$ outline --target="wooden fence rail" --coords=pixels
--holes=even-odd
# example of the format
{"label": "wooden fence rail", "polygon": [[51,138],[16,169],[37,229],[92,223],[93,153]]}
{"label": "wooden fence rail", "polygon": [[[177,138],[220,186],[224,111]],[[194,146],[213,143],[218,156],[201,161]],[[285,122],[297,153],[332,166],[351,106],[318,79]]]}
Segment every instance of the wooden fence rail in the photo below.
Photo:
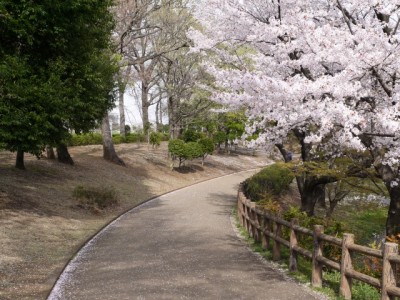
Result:
{"label": "wooden fence rail", "polygon": [[[273,260],[281,260],[281,245],[290,249],[289,266],[289,271],[297,271],[297,256],[300,255],[311,260],[312,266],[312,273],[311,284],[315,287],[322,287],[323,273],[322,271],[324,266],[340,272],[341,276],[340,281],[340,296],[346,299],[351,299],[351,295],[352,279],[364,282],[381,290],[381,299],[384,300],[394,299],[394,297],[400,297],[400,289],[396,283],[396,265],[400,263],[400,256],[398,253],[398,245],[394,243],[385,243],[382,251],[355,244],[353,234],[344,234],[343,239],[324,234],[324,227],[316,224],[312,230],[299,226],[298,221],[294,219],[289,222],[278,217],[270,214],[256,207],[255,203],[246,198],[242,191],[242,185],[238,193],[238,214],[240,223],[247,231],[252,238],[261,243],[264,249],[268,249],[272,246],[272,254]],[[371,276],[354,270],[352,262],[352,256],[356,253],[376,258],[382,260],[382,276],[380,280]],[[341,249],[341,258],[340,262],[335,261],[323,256],[323,250],[326,245],[333,245]],[[300,246],[299,242],[302,236],[312,237],[313,243],[311,251]],[[290,231],[289,240],[284,239],[282,231],[285,228]]]}

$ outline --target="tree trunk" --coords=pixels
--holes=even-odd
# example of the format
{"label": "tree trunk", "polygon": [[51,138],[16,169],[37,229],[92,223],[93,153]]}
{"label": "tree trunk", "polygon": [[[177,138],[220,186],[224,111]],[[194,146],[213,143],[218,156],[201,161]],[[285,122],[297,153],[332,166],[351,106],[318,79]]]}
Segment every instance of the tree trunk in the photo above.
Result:
{"label": "tree trunk", "polygon": [[74,165],[74,162],[68,151],[68,149],[66,145],[62,143],[60,143],[56,148],[58,161],[65,164]]}
{"label": "tree trunk", "polygon": [[125,124],[126,126],[125,119],[125,111],[124,98],[125,88],[121,85],[120,84],[119,91],[119,102],[118,107],[119,105],[120,126],[120,135],[123,137],[127,136],[126,135],[126,131]]}
{"label": "tree trunk", "polygon": [[229,153],[228,142],[228,140],[225,140],[225,141],[224,145],[225,143],[224,147],[224,153],[227,154]]}
{"label": "tree trunk", "polygon": [[56,158],[53,147],[49,146],[47,146],[46,149],[46,154],[47,158],[52,160],[56,159]]}
{"label": "tree trunk", "polygon": [[400,233],[400,186],[391,187],[391,183],[386,183],[387,188],[389,192],[390,198],[390,202],[388,211],[388,215],[386,225],[386,235],[389,236],[395,236]]}
{"label": "tree trunk", "polygon": [[141,89],[141,96],[142,102],[141,107],[142,105],[142,121],[144,133],[147,140],[148,133],[150,128],[149,115],[149,104],[148,97],[149,89],[147,85],[142,82]]}
{"label": "tree trunk", "polygon": [[103,158],[116,164],[120,165],[125,166],[125,163],[120,159],[116,153],[112,139],[112,136],[109,121],[108,112],[103,119],[102,122],[102,126],[103,148]]}
{"label": "tree trunk", "polygon": [[24,163],[24,151],[20,150],[18,150],[17,153],[16,158],[16,162],[15,166],[17,169],[24,170],[26,169]]}
{"label": "tree trunk", "polygon": [[320,184],[317,178],[313,177],[305,176],[305,178],[302,176],[297,176],[296,178],[298,185],[299,190],[301,197],[301,210],[307,213],[308,216],[314,216],[316,203],[320,201],[320,202],[325,201],[325,184]]}
{"label": "tree trunk", "polygon": [[178,105],[173,97],[169,97],[168,100],[168,113],[169,125],[170,137],[171,139],[175,139],[179,137],[181,133],[181,127],[182,127],[179,121],[178,120]]}
{"label": "tree trunk", "polygon": [[162,107],[162,102],[160,99],[159,106],[159,124],[162,129],[163,125],[163,114],[162,110],[163,106]]}
{"label": "tree trunk", "polygon": [[157,102],[156,107],[155,115],[156,119],[156,131],[160,131],[159,115],[160,106],[160,102]]}

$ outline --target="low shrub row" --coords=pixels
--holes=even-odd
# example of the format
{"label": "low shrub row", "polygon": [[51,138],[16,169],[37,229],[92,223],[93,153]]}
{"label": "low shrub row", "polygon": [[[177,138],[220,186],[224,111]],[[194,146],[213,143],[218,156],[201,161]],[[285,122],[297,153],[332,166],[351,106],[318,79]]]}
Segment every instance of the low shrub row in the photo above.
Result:
{"label": "low shrub row", "polygon": [[294,175],[291,170],[283,164],[277,163],[268,166],[258,173],[254,175],[245,181],[243,187],[246,197],[256,202],[264,200],[271,200],[271,199],[281,195],[288,190],[290,185],[294,178]]}
{"label": "low shrub row", "polygon": [[[87,133],[85,134],[73,134],[68,142],[68,146],[76,146],[97,145],[102,145],[102,135],[99,133]],[[119,134],[113,134],[113,140],[114,144],[129,143],[143,142],[147,142],[144,134],[140,133],[129,133],[124,137]],[[164,133],[151,133],[150,138],[150,143],[152,135],[157,135],[157,139],[159,140],[159,144],[162,141],[169,141],[169,135]]]}

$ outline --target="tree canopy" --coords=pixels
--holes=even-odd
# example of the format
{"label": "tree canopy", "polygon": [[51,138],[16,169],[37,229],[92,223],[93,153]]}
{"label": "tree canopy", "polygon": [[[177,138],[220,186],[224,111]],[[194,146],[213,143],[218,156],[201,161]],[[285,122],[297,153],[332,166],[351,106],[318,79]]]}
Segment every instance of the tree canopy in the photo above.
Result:
{"label": "tree canopy", "polygon": [[86,131],[94,127],[96,123],[112,105],[113,77],[115,70],[109,51],[111,31],[113,27],[113,18],[109,10],[112,0],[39,1],[4,1],[0,3],[0,145],[8,150],[28,152],[39,155],[46,144],[56,145],[68,137],[68,130]]}
{"label": "tree canopy", "polygon": [[[379,1],[346,0],[330,1],[313,0],[295,1],[229,1],[223,3],[211,0],[198,2],[196,15],[202,24],[202,30],[192,31],[191,36],[195,43],[194,51],[208,51],[213,53],[208,68],[221,88],[214,93],[214,100],[230,108],[246,108],[250,123],[248,133],[258,132],[258,138],[253,144],[265,147],[280,146],[280,151],[292,133],[299,139],[302,147],[302,160],[309,161],[319,157],[320,152],[331,158],[346,155],[350,149],[369,154],[366,167],[372,167],[385,183],[391,197],[387,230],[389,234],[400,232],[400,191],[399,154],[400,148],[399,129],[399,78],[400,64],[398,58],[400,53],[399,8],[398,1],[387,0]],[[246,54],[237,52],[244,47],[251,49]]]}

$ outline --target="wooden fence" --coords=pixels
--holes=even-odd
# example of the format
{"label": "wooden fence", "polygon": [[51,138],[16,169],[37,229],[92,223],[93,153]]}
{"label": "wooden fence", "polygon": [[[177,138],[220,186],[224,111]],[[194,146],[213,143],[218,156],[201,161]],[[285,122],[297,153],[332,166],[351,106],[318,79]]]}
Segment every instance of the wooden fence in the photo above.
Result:
{"label": "wooden fence", "polygon": [[[256,207],[255,203],[246,198],[242,191],[241,186],[238,193],[238,214],[241,225],[246,229],[250,236],[254,238],[257,242],[261,242],[264,249],[269,249],[272,245],[272,252],[273,260],[281,260],[281,246],[285,246],[289,248],[290,252],[289,265],[289,271],[297,271],[297,256],[300,255],[311,260],[312,264],[312,275],[311,284],[315,287],[321,287],[323,278],[323,266],[340,272],[341,276],[340,283],[340,295],[346,299],[351,299],[352,295],[351,288],[353,279],[366,283],[381,290],[381,299],[384,300],[394,299],[394,297],[400,297],[400,289],[396,284],[396,265],[400,263],[400,255],[398,255],[398,245],[394,243],[385,243],[382,250],[373,249],[365,246],[354,244],[354,234],[344,234],[343,239],[324,234],[324,227],[316,224],[312,230],[299,226],[297,220],[287,221],[267,213]],[[352,256],[357,253],[382,260],[382,279],[378,279],[357,271],[353,269]],[[341,259],[339,263],[323,256],[323,250],[325,245],[333,245],[341,249]],[[303,248],[299,245],[299,241],[302,236],[310,236],[313,240],[313,244],[312,251]],[[285,226],[290,232],[290,237],[288,241],[283,237],[282,230]]]}

